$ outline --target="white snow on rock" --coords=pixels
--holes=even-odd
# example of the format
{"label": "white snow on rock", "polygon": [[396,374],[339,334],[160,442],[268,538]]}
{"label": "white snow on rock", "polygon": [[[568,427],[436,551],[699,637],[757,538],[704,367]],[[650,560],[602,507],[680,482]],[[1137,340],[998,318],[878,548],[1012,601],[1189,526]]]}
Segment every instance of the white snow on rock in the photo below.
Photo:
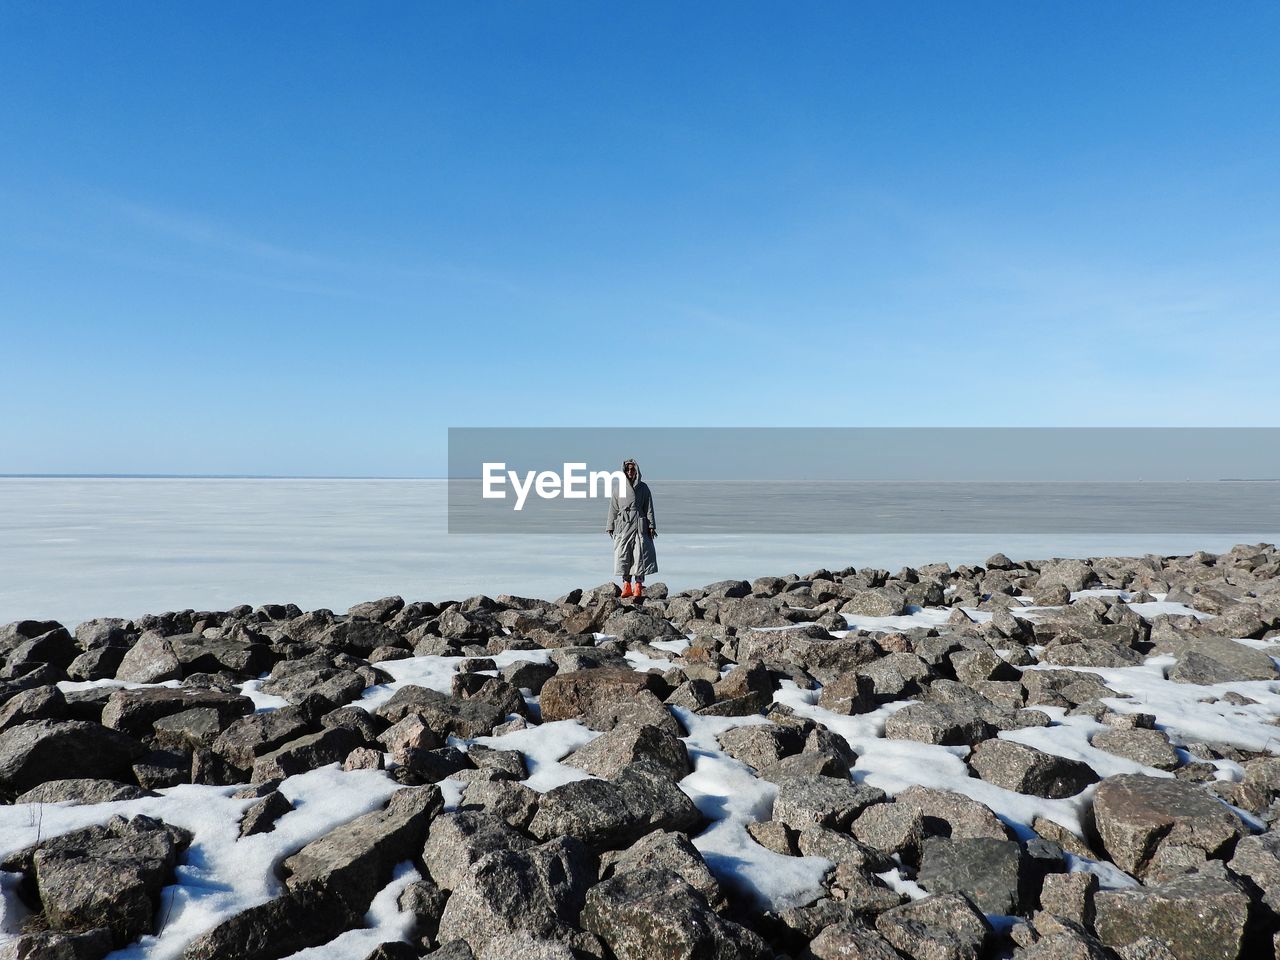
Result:
{"label": "white snow on rock", "polygon": [[[852,630],[861,630],[871,632],[898,632],[920,627],[926,628],[942,626],[947,623],[955,608],[924,608],[910,605],[906,614],[894,616],[865,616],[854,614],[841,614]],[[961,607],[974,623],[985,623],[993,617],[992,613],[974,608]]]}
{"label": "white snow on rock", "polygon": [[[457,673],[461,664],[471,658],[458,656],[437,656],[433,655],[378,662],[377,668],[393,677],[392,683],[375,685],[366,689],[362,697],[352,704],[371,711],[388,701],[399,688],[412,685],[432,689],[445,694],[451,693],[453,676]],[[489,657],[498,669],[518,662],[548,663],[550,651],[539,649],[505,651]],[[493,670],[485,672],[493,676]]]}
{"label": "white snow on rock", "polygon": [[1031,836],[1030,826],[1035,817],[1045,817],[1079,835],[1082,831],[1081,815],[1087,807],[1092,792],[1086,790],[1076,797],[1056,800],[1030,796],[1010,791],[971,776],[965,760],[970,751],[968,747],[936,745],[884,737],[884,721],[893,713],[914,701],[899,701],[863,715],[845,716],[817,706],[818,691],[801,690],[791,681],[784,681],[774,700],[790,707],[798,714],[822,723],[845,738],[859,756],[851,772],[855,781],[879,788],[892,796],[916,784],[962,794],[988,806],[1003,821],[1022,837]]}
{"label": "white snow on rock", "polygon": [[159,914],[164,923],[160,931],[110,955],[115,960],[168,960],[179,956],[189,942],[226,919],[281,892],[274,868],[302,847],[344,823],[383,806],[400,786],[380,771],[344,771],[335,764],[286,779],[279,789],[296,807],[279,819],[273,831],[239,838],[239,820],[253,799],[231,799],[236,787],[183,785],[160,791],[161,796],[91,805],[21,804],[0,807],[0,858],[46,839],[108,820],[112,816],[148,815],[193,832],[193,841],[176,870],[177,883],[163,889]]}
{"label": "white snow on rock", "polygon": [[390,883],[376,894],[365,918],[366,927],[346,931],[327,944],[302,950],[288,956],[285,960],[364,960],[379,944],[398,941],[409,941],[417,924],[417,918],[411,912],[401,912],[398,907],[398,899],[406,887],[422,875],[407,861],[396,866]]}
{"label": "white snow on rock", "polygon": [[[252,801],[231,799],[235,787],[185,785],[161,791],[157,797],[84,806],[67,803],[0,806],[0,857],[53,836],[107,820],[109,816],[147,814],[193,832],[193,844],[161,897],[161,931],[111,955],[118,960],[167,960],[178,957],[189,942],[225,919],[280,893],[274,870],[289,855],[343,823],[379,807],[400,787],[382,771],[343,771],[336,764],[287,779],[279,789],[295,806],[270,832],[240,839],[239,820]],[[748,823],[770,819],[777,787],[720,749],[716,736],[734,727],[771,722],[763,716],[704,717],[674,706],[671,711],[689,733],[684,739],[694,769],[679,785],[712,823],[692,841],[722,885],[764,909],[776,911],[808,903],[823,895],[822,879],[832,864],[819,857],[784,857],[759,845],[746,830]],[[851,778],[894,795],[915,784],[959,793],[986,805],[1021,838],[1030,838],[1032,822],[1040,816],[1080,835],[1095,787],[1057,801],[1020,794],[973,777],[966,762],[970,749],[885,738],[885,719],[914,701],[902,700],[858,716],[837,714],[818,706],[819,690],[804,690],[788,679],[775,693],[774,700],[842,735],[858,755]],[[1206,686],[1176,683],[1166,679],[1175,658],[1157,655],[1138,666],[1122,668],[1058,667],[1095,675],[1117,694],[1102,701],[1117,713],[1149,712],[1176,747],[1206,742],[1280,754],[1280,681],[1245,681]],[[576,720],[562,720],[453,743],[463,750],[474,744],[522,752],[529,773],[523,782],[540,793],[592,775],[560,761],[601,734]],[[1108,728],[1086,716],[1068,716],[1064,709],[1032,705],[1049,716],[1052,724],[1002,732],[999,737],[1089,764],[1102,778],[1130,772],[1165,778],[1172,775],[1093,747],[1090,738]],[[374,900],[362,929],[347,931],[332,942],[294,954],[294,960],[361,960],[379,943],[410,938],[414,919],[397,909],[398,894],[419,875],[405,862]],[[392,682],[368,688],[356,704],[372,711],[408,684],[448,693],[465,657],[423,656],[379,663]],[[884,632],[945,625],[953,608],[912,608],[900,617],[844,616],[850,629]],[[1102,588],[1072,594],[1120,599],[1146,619],[1162,615],[1211,616],[1163,598],[1134,604],[1124,591]],[[25,911],[12,893],[18,876],[0,873],[0,935],[16,930]],[[1135,882],[1113,865],[1068,855],[1069,869],[1096,873],[1104,887],[1130,886]],[[58,684],[64,693],[97,688],[175,687],[177,681],[145,685],[104,680]],[[259,711],[279,708],[287,701],[261,692],[263,678],[240,685]],[[497,668],[522,661],[549,662],[549,650],[520,650],[493,655]],[[898,869],[879,875],[892,888],[916,899],[924,891]],[[667,669],[672,661],[632,650],[625,657],[635,670]],[[679,657],[690,647],[687,637],[651,642],[653,650]],[[462,798],[462,780],[441,781],[447,809],[455,809]],[[1057,610],[1020,599],[1017,616],[1033,620]],[[1238,763],[1216,760],[1219,779],[1239,780],[1243,772]],[[1232,692],[1257,702],[1236,705],[1221,699]],[[989,612],[964,608],[975,623],[990,619]],[[1245,645],[1270,652],[1271,643],[1240,640]],[[538,716],[538,697],[527,696],[533,716]]]}
{"label": "white snow on rock", "polygon": [[654,658],[637,651],[628,651],[624,654],[624,658],[636,671],[645,672],[651,670],[665,671],[673,665],[669,659]]}
{"label": "white snow on rock", "polygon": [[264,677],[246,682],[240,685],[240,692],[254,702],[255,712],[263,712],[269,710],[278,709],[288,705],[288,700],[282,697],[261,692],[261,687],[267,677]]}
{"label": "white snow on rock", "polygon": [[124,689],[167,688],[178,688],[182,684],[177,680],[172,680],[155,683],[136,683],[107,678],[90,681],[61,681],[56,684],[57,688],[65,694],[95,689],[115,688]]}
{"label": "white snow on rock", "polygon": [[517,750],[522,751],[530,776],[522,783],[539,792],[545,792],[565,783],[592,778],[585,770],[560,763],[561,759],[600,736],[599,732],[590,730],[578,720],[562,720],[548,722],[497,736],[488,736],[476,738],[470,742],[501,750]]}
{"label": "white snow on rock", "polygon": [[719,733],[740,726],[771,723],[764,716],[728,717],[703,717],[674,706],[672,711],[690,733],[684,740],[695,770],[678,784],[704,815],[714,823],[692,841],[717,879],[725,886],[754,901],[761,909],[780,910],[812,902],[825,893],[820,882],[832,863],[820,857],[790,857],[775,853],[757,843],[746,831],[747,823],[770,819],[777,786],[755,776],[751,768],[722,752],[716,739]]}
{"label": "white snow on rock", "polygon": [[683,653],[690,647],[690,638],[679,638],[670,640],[654,640],[649,642],[649,646],[658,649],[667,651],[678,655]]}
{"label": "white snow on rock", "polygon": [[[1155,656],[1147,659],[1142,665],[1122,668],[1051,667],[1093,674],[1122,696],[1104,698],[1102,702],[1117,713],[1149,713],[1156,717],[1156,726],[1167,734],[1175,745],[1196,742],[1222,743],[1245,750],[1280,753],[1280,729],[1272,723],[1280,713],[1280,681],[1238,681],[1212,685],[1178,683],[1166,679],[1167,670],[1177,662],[1173,656]],[[1236,706],[1220,698],[1231,692],[1256,700],[1255,704]],[[1038,665],[1025,669],[1051,669]]]}

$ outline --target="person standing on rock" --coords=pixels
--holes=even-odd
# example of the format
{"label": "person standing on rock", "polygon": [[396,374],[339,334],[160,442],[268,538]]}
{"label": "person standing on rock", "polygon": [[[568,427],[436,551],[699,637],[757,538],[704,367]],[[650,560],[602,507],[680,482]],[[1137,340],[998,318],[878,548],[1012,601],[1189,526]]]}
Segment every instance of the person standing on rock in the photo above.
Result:
{"label": "person standing on rock", "polygon": [[623,578],[622,597],[642,598],[644,577],[657,573],[656,554],[653,541],[657,535],[652,493],[642,480],[637,461],[628,458],[623,464],[623,471],[627,481],[622,495],[611,496],[606,531],[614,540],[615,568],[614,573]]}

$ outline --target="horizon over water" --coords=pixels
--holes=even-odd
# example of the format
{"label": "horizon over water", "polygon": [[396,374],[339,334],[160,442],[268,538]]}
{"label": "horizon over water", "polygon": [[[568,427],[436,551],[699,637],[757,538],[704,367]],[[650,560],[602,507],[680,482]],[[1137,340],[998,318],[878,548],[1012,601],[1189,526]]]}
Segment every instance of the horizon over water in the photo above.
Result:
{"label": "horizon over water", "polygon": [[[354,603],[392,594],[435,601],[507,593],[553,599],[576,587],[592,587],[612,578],[612,548],[601,527],[599,535],[447,534],[447,480],[432,478],[338,478],[34,475],[0,475],[0,624],[20,619],[56,619],[70,626],[93,617],[126,617],[177,609],[222,610],[241,603],[293,602],[303,609],[330,608],[340,613]],[[850,566],[894,569],[931,562],[980,563],[999,550],[1015,560],[1225,550],[1239,542],[1275,541],[1278,533],[1260,530],[1254,535],[1134,534],[685,535],[661,525],[661,487],[656,488],[659,509],[658,580],[676,591],[731,577],[744,579]]]}

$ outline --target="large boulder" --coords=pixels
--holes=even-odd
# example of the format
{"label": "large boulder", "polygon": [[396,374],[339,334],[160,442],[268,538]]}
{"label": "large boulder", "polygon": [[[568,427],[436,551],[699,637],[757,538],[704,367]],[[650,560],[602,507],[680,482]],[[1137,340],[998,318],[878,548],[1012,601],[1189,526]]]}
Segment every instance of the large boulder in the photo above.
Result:
{"label": "large boulder", "polygon": [[888,716],[885,723],[885,736],[890,739],[907,739],[930,744],[953,745],[972,745],[994,736],[997,730],[973,705],[962,703],[914,703]]}
{"label": "large boulder", "polygon": [[252,782],[259,783],[275,779],[282,779],[327,765],[344,761],[353,750],[363,745],[361,737],[351,729],[339,727],[326,729],[294,739],[267,753],[257,757],[253,763],[251,775]]}
{"label": "large boulder", "polygon": [[1229,865],[1232,872],[1239,877],[1245,878],[1255,886],[1261,895],[1262,902],[1273,914],[1280,915],[1280,833],[1273,831],[1243,838],[1237,844]]}
{"label": "large boulder", "polygon": [[1099,779],[1094,770],[1086,763],[1050,754],[1016,742],[994,738],[978,744],[969,759],[969,764],[981,779],[1012,791],[1039,797],[1057,799],[1074,796]]}
{"label": "large boulder", "polygon": [[876,931],[854,921],[842,921],[823,927],[809,944],[809,955],[816,960],[887,960],[900,960],[901,955]]}
{"label": "large boulder", "polygon": [[256,759],[312,731],[314,726],[309,716],[297,707],[288,706],[279,709],[250,714],[230,723],[213,743],[213,751],[231,765],[242,770],[251,770]]}
{"label": "large boulder", "polygon": [[75,628],[74,635],[79,647],[86,651],[107,647],[127,648],[137,636],[137,632],[129,621],[118,618],[96,618],[81,623]]}
{"label": "large boulder", "polygon": [[1232,883],[1211,877],[1191,875],[1154,887],[1102,891],[1095,895],[1095,926],[1101,940],[1110,948],[1120,950],[1145,938],[1151,938],[1163,944],[1175,960],[1238,960],[1241,956],[1249,907],[1249,897]]}
{"label": "large boulder", "polygon": [[1166,846],[1193,847],[1212,859],[1228,852],[1238,838],[1247,834],[1247,828],[1230,809],[1198,785],[1178,780],[1127,774],[1108,778],[1098,786],[1093,805],[1093,820],[1106,855],[1124,870],[1142,879],[1159,848]]}
{"label": "large boulder", "polygon": [[859,617],[883,617],[898,616],[905,611],[906,601],[905,594],[894,586],[868,589],[854,589],[850,591],[850,597],[840,608],[840,614]]}
{"label": "large boulder", "polygon": [[675,872],[658,868],[646,868],[620,874],[593,887],[587,894],[581,915],[581,926],[602,939],[618,960],[765,960],[773,954],[756,934],[719,916],[708,904],[704,896]]}
{"label": "large boulder", "polygon": [[869,712],[876,708],[874,680],[864,674],[848,672],[839,675],[822,688],[818,704],[821,708],[845,715],[861,714]]}
{"label": "large boulder", "polygon": [[64,629],[60,623],[53,621],[22,620],[0,625],[0,652],[7,652],[27,641],[47,634],[58,629]]}
{"label": "large boulder", "polygon": [[737,654],[739,662],[744,663],[757,659],[778,667],[793,666],[800,667],[825,684],[831,684],[842,676],[875,660],[882,652],[870,638],[851,635],[838,638],[816,624],[780,629],[748,630],[737,638]]}
{"label": "large boulder", "polygon": [[1042,563],[1036,585],[1037,594],[1056,586],[1061,586],[1072,592],[1081,591],[1098,582],[1097,574],[1089,564],[1077,559],[1054,560],[1043,564]]}
{"label": "large boulder", "polygon": [[977,960],[982,955],[990,934],[990,928],[985,918],[965,896],[953,893],[934,895],[887,910],[876,917],[875,930],[905,957],[933,960]]}
{"label": "large boulder", "polygon": [[633,699],[642,689],[663,697],[666,693],[664,681],[655,675],[627,669],[602,668],[558,673],[546,681],[541,692],[542,720],[549,721],[580,718],[594,706],[603,703],[624,703]]}
{"label": "large boulder", "polygon": [[183,672],[181,662],[175,652],[172,644],[167,638],[151,633],[142,635],[129,649],[116,672],[116,680],[145,684],[158,683],[182,678]]}
{"label": "large boulder", "polygon": [[61,720],[67,715],[67,702],[60,690],[55,685],[47,685],[21,691],[0,705],[0,732],[33,720]]}
{"label": "large boulder", "polygon": [[533,841],[494,814],[473,810],[463,810],[438,816],[431,822],[423,856],[423,860],[433,880],[444,890],[452,890],[464,881],[473,864],[494,851],[524,850],[534,845]]}
{"label": "large boulder", "polygon": [[1159,770],[1172,771],[1180,765],[1180,758],[1164,732],[1154,729],[1132,728],[1102,730],[1091,738],[1091,746]]}
{"label": "large boulder", "polygon": [[348,928],[359,923],[359,919],[338,896],[322,892],[286,892],[281,896],[243,911],[225,920],[190,943],[182,955],[183,960],[277,960],[306,948],[327,943]]}
{"label": "large boulder", "polygon": [[1158,645],[1161,652],[1173,652],[1179,660],[1168,672],[1168,679],[1181,683],[1210,685],[1229,682],[1275,680],[1277,676],[1274,660],[1265,653],[1228,639],[1201,636],[1182,638],[1178,641],[1167,641]]}
{"label": "large boulder", "polygon": [[276,823],[281,817],[293,811],[293,805],[279,790],[272,790],[247,808],[241,818],[239,836],[244,837],[269,832],[275,829]]}
{"label": "large boulder", "polygon": [[447,695],[431,689],[414,685],[409,685],[398,689],[389,700],[377,709],[377,715],[392,725],[411,715],[419,716],[426,727],[442,739],[452,735],[467,739],[487,735],[506,718],[507,712],[497,705],[480,698],[464,699]]}
{"label": "large boulder", "polygon": [[310,701],[322,703],[326,709],[332,709],[347,703],[361,694],[368,682],[368,678],[355,670],[325,665],[286,667],[282,664],[277,664],[268,680],[261,685],[261,692],[282,697],[290,703],[300,705]]}
{"label": "large boulder", "polygon": [[853,822],[867,807],[885,800],[885,793],[877,788],[854,784],[848,780],[822,776],[797,776],[782,779],[774,801],[772,818],[792,829],[799,831],[812,824],[843,831],[848,830]]}
{"label": "large boulder", "polygon": [[461,884],[452,892],[441,916],[437,938],[440,943],[463,939],[477,954],[497,937],[520,931],[541,938],[572,942],[581,935],[576,928],[586,892],[596,878],[596,860],[581,842],[571,837],[560,837],[524,851],[494,851],[475,863]]}
{"label": "large boulder", "polygon": [[226,671],[248,679],[255,678],[272,668],[274,659],[270,647],[264,643],[245,638],[225,637],[210,638],[198,635],[168,637],[171,647],[180,664],[184,675],[195,673],[215,673]]}
{"label": "large boulder", "polygon": [[751,724],[732,728],[718,735],[717,739],[722,750],[734,759],[760,770],[764,770],[784,757],[800,752],[805,747],[805,737],[803,731],[795,727],[770,723],[766,724]]}
{"label": "large boulder", "polygon": [[0,795],[21,793],[49,780],[84,779],[132,780],[131,764],[144,753],[143,745],[130,736],[94,723],[75,721],[36,720],[28,722],[0,733]]}
{"label": "large boulder", "polygon": [[198,708],[208,708],[216,711],[220,724],[224,726],[255,711],[253,701],[241,695],[213,690],[190,690],[182,688],[120,689],[111,694],[102,712],[102,725],[125,732],[136,737],[146,737],[152,734],[155,722],[169,716]]}
{"label": "large boulder", "polygon": [[348,616],[383,623],[387,623],[405,608],[405,602],[401,596],[390,596],[357,604],[349,608],[347,612]]}
{"label": "large boulder", "polygon": [[144,933],[151,933],[162,887],[170,880],[179,855],[190,836],[151,818],[139,816],[127,821],[121,817],[112,817],[106,824],[68,833],[46,841],[30,854],[30,863],[46,924],[54,931],[70,933],[102,928],[109,928],[114,945],[121,948]]}
{"label": "large boulder", "polygon": [[443,798],[437,786],[404,789],[393,795],[385,809],[370,813],[342,825],[307,845],[283,863],[286,888],[293,892],[336,895],[358,915],[366,910],[375,893],[389,881],[393,867],[423,845],[431,819],[443,809]]}
{"label": "large boulder", "polygon": [[519,830],[526,830],[538,807],[541,795],[521,782],[503,779],[493,780],[476,779],[465,788],[460,810],[482,810],[498,817],[509,825]]}
{"label": "large boulder", "polygon": [[985,914],[1010,915],[1024,912],[1028,891],[1028,875],[1021,847],[1013,841],[984,838],[961,839],[929,838],[923,844],[917,882],[931,893],[961,893]]}
{"label": "large boulder", "polygon": [[559,836],[572,836],[598,849],[614,849],[627,846],[653,830],[667,830],[689,833],[699,829],[705,821],[688,796],[670,781],[664,771],[648,769],[643,763],[629,767],[613,780],[581,780],[559,786],[542,795],[529,829],[536,838],[549,839]]}
{"label": "large boulder", "polygon": [[637,608],[624,608],[609,617],[603,625],[602,632],[615,637],[621,642],[628,645],[681,636],[678,631],[665,619]]}
{"label": "large boulder", "polygon": [[61,625],[56,627],[34,637],[22,639],[9,649],[4,659],[6,669],[10,675],[22,674],[39,665],[47,665],[63,671],[81,651],[71,636]]}
{"label": "large boulder", "polygon": [[793,622],[782,611],[777,600],[754,597],[724,598],[714,603],[715,619],[722,625],[741,632],[750,631],[757,628],[773,628],[786,627]]}
{"label": "large boulder", "polygon": [[110,931],[105,928],[95,928],[86,932],[68,933],[45,931],[17,935],[0,944],[0,960],[98,960],[111,952],[113,943]]}
{"label": "large boulder", "polygon": [[872,805],[857,817],[851,825],[851,832],[858,842],[887,855],[900,857],[904,862],[915,863],[924,838],[924,818],[919,811],[908,805],[889,802]]}
{"label": "large boulder", "polygon": [[127,650],[121,647],[100,647],[89,650],[75,658],[67,667],[67,677],[73,681],[89,681],[113,678]]}
{"label": "large boulder", "polygon": [[633,763],[644,762],[652,769],[660,770],[675,783],[690,773],[692,769],[685,744],[671,732],[652,725],[642,725],[623,723],[569,755],[561,762],[581,769],[604,779],[616,778]]}
{"label": "large boulder", "polygon": [[610,855],[602,866],[612,866],[612,875],[619,875],[643,869],[660,869],[677,874],[703,896],[713,909],[722,910],[727,907],[727,901],[719,883],[687,836],[676,832],[656,831],[643,837],[626,850]]}
{"label": "large boulder", "polygon": [[65,802],[76,805],[103,803],[144,798],[155,794],[134,785],[112,780],[98,779],[65,779],[47,781],[15,798],[14,803],[56,803]]}
{"label": "large boulder", "polygon": [[913,785],[895,796],[895,805],[918,811],[922,817],[924,830],[928,834],[959,839],[964,838],[985,837],[1003,840],[1009,838],[1009,831],[987,806],[956,792]]}

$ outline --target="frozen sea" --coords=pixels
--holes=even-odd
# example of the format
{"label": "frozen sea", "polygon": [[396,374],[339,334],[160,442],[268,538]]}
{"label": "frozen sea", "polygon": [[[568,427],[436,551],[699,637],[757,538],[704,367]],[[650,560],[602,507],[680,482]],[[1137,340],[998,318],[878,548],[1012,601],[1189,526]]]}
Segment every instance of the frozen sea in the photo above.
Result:
{"label": "frozen sea", "polygon": [[[340,612],[355,602],[392,594],[434,600],[503,593],[553,598],[574,587],[600,584],[611,574],[611,545],[606,535],[450,535],[447,531],[447,483],[438,480],[0,478],[0,623],[26,618],[57,619],[69,625],[97,616],[130,617],[173,609],[224,609],[241,603],[294,602],[304,609],[326,607]],[[1237,542],[1276,541],[1277,531],[1245,535],[1065,534],[688,535],[660,526],[658,579],[676,590],[730,577],[746,578],[852,565],[891,569],[935,561],[980,562],[998,550],[1016,559],[1226,550]]]}

